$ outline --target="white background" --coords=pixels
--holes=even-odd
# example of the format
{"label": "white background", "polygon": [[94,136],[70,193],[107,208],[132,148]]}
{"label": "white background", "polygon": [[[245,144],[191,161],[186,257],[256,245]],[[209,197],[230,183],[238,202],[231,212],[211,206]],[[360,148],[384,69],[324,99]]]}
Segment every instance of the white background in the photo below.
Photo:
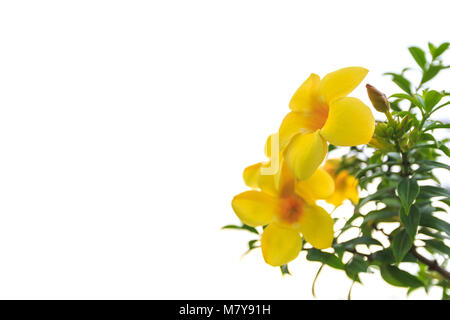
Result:
{"label": "white background", "polygon": [[[311,71],[323,75],[338,68],[355,65],[367,67],[370,72],[364,83],[369,82],[389,94],[398,91],[382,73],[415,65],[407,50],[407,46],[448,41],[448,1],[204,1],[1,1],[0,10],[0,298],[226,298],[309,299],[312,280],[319,264],[306,261],[303,254],[289,266],[294,276],[282,278],[278,269],[265,265],[259,250],[239,259],[252,235],[236,231],[219,231],[222,225],[239,222],[230,207],[232,196],[246,189],[240,177],[245,166],[264,160],[263,147],[266,136],[276,130],[287,111],[291,95]],[[352,298],[371,299],[404,299],[406,290],[384,284],[378,274],[362,276],[365,286],[355,285]],[[345,299],[351,283],[342,272],[325,269],[317,284],[318,298]],[[433,83],[436,89],[447,89],[450,78],[448,72]],[[411,298],[440,298],[439,290],[426,295],[420,290]],[[352,95],[367,101],[362,85]]]}

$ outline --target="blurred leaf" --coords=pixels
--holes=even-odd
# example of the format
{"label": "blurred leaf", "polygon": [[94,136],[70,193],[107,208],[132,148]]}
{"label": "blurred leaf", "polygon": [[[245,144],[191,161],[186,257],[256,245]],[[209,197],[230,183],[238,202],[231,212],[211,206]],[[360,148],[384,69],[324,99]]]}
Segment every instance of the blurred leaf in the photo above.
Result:
{"label": "blurred leaf", "polygon": [[355,254],[351,259],[345,266],[345,271],[348,277],[354,281],[361,283],[360,282],[359,273],[366,272],[368,268],[369,265],[364,259],[361,255]]}
{"label": "blurred leaf", "polygon": [[259,234],[259,232],[253,227],[244,224],[240,226],[236,225],[227,225],[221,228],[224,229],[231,229],[244,230],[248,231],[252,233]]}
{"label": "blurred leaf", "polygon": [[[380,250],[375,252],[371,254],[371,261],[370,259],[371,264],[380,265],[390,264],[394,264],[395,263],[395,259],[391,248],[385,248],[387,249]],[[413,262],[413,263],[417,262],[417,260],[411,253],[407,253],[405,257],[403,258],[403,262]]]}
{"label": "blurred leaf", "polygon": [[400,220],[409,236],[411,241],[413,241],[417,232],[417,230],[419,223],[421,214],[415,205],[411,206],[409,215],[405,214],[404,210],[400,210]]}
{"label": "blurred leaf", "polygon": [[450,190],[449,190],[445,188],[434,186],[422,186],[420,189],[420,193],[422,196],[423,194],[425,198],[429,198],[439,196],[450,197]]}
{"label": "blurred leaf", "polygon": [[327,265],[336,269],[344,270],[345,268],[344,264],[342,262],[338,257],[333,254],[325,252],[323,252],[317,249],[313,248],[308,250],[307,259],[307,260],[312,261],[316,261],[321,262]]}
{"label": "blurred leaf", "polygon": [[433,90],[426,92],[425,96],[424,101],[425,110],[430,111],[431,111],[434,106],[442,99],[443,95],[440,93],[434,90]]}
{"label": "blurred leaf", "polygon": [[446,123],[435,123],[433,124],[429,125],[431,126],[426,127],[426,130],[431,130],[443,128],[448,129],[450,128],[450,124]]}
{"label": "blurred leaf", "polygon": [[400,182],[397,188],[398,195],[405,211],[405,214],[408,215],[409,213],[410,208],[412,204],[418,195],[419,193],[419,185],[418,185],[416,180],[412,178],[403,178]]}
{"label": "blurred leaf", "polygon": [[373,222],[387,222],[394,221],[396,220],[392,218],[397,216],[397,212],[389,208],[384,208],[376,211],[372,211],[365,216],[364,217],[363,224],[367,224]]}
{"label": "blurred leaf", "polygon": [[411,47],[410,46],[409,51],[418,65],[419,65],[421,69],[425,69],[427,62],[426,58],[425,53],[421,48],[417,47]]}
{"label": "blurred leaf", "polygon": [[439,147],[439,148],[446,156],[450,157],[450,149],[446,146],[443,144],[442,143]]}
{"label": "blurred leaf", "polygon": [[428,42],[428,47],[431,54],[434,59],[434,55],[436,48],[431,42]]}
{"label": "blurred leaf", "polygon": [[444,67],[439,65],[430,65],[428,69],[425,71],[424,72],[421,80],[421,84],[423,84],[429,81],[435,77]]}
{"label": "blurred leaf", "polygon": [[250,240],[248,243],[248,250],[242,255],[244,256],[246,255],[254,249],[261,247],[255,244],[260,240]]}
{"label": "blurred leaf", "polygon": [[380,266],[380,273],[383,279],[390,284],[394,286],[403,287],[410,287],[414,288],[423,286],[423,284],[418,278],[407,272],[402,270],[395,266],[390,265]]}
{"label": "blurred leaf", "polygon": [[355,238],[341,243],[335,244],[334,243],[333,248],[337,251],[354,250],[357,245],[367,245],[367,246],[371,245],[375,245],[382,246],[382,244],[377,240],[368,236],[360,236],[362,237]]}
{"label": "blurred leaf", "polygon": [[425,240],[425,246],[427,249],[431,249],[432,252],[436,252],[444,254],[448,256],[450,256],[450,248],[446,246],[446,244],[442,241],[434,239],[429,239],[431,240]]}
{"label": "blurred leaf", "polygon": [[407,253],[408,253],[412,246],[413,242],[410,237],[408,233],[405,229],[402,229],[395,235],[392,241],[391,245],[392,251],[394,255],[395,260],[397,263],[401,262]]}
{"label": "blurred leaf", "polygon": [[291,275],[290,270],[289,272],[288,265],[286,264],[281,266],[280,265],[280,270],[283,276],[286,275]]}
{"label": "blurred leaf", "polygon": [[450,224],[430,214],[422,214],[419,225],[433,229],[444,232],[448,235],[450,236]]}
{"label": "blurred leaf", "polygon": [[450,43],[446,42],[445,42],[438,47],[433,50],[431,46],[430,49],[430,51],[432,55],[433,59],[435,59],[441,55],[443,53],[449,48]]}
{"label": "blurred leaf", "polygon": [[391,75],[392,77],[392,81],[400,87],[401,89],[409,94],[412,94],[410,81],[406,79],[406,78],[399,74],[391,73],[384,73],[387,75]]}
{"label": "blurred leaf", "polygon": [[357,206],[360,208],[361,207],[367,203],[374,200],[378,200],[383,199],[386,195],[390,194],[394,197],[394,193],[393,192],[395,188],[391,187],[387,187],[389,188],[385,188],[378,190],[378,191],[363,198],[361,198]]}
{"label": "blurred leaf", "polygon": [[427,228],[421,228],[419,231],[419,233],[429,236],[433,238],[441,239],[442,240],[450,240],[450,237],[440,233],[441,232],[434,232],[431,230]]}
{"label": "blurred leaf", "polygon": [[411,102],[412,104],[416,106],[417,104],[417,103],[416,99],[412,96],[408,94],[401,93],[397,93],[390,96],[391,97],[399,98],[399,99],[403,100],[407,100]]}
{"label": "blurred leaf", "polygon": [[358,178],[368,171],[378,168],[384,165],[391,165],[398,164],[398,162],[396,161],[386,161],[388,162],[376,163],[378,164],[369,165],[361,169],[355,174],[355,178]]}
{"label": "blurred leaf", "polygon": [[437,162],[438,161],[426,160],[420,160],[415,162],[420,165],[425,165],[431,168],[443,168],[449,170],[450,170],[450,166],[443,163]]}

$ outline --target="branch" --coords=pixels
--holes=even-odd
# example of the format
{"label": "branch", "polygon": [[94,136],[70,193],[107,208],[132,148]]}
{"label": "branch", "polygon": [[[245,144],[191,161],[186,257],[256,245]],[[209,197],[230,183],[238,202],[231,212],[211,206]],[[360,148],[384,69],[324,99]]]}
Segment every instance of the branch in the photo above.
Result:
{"label": "branch", "polygon": [[438,263],[434,260],[430,260],[424,257],[417,252],[416,247],[412,247],[410,251],[412,255],[418,259],[420,261],[428,266],[430,270],[434,270],[440,274],[448,280],[450,280],[450,272],[438,265]]}

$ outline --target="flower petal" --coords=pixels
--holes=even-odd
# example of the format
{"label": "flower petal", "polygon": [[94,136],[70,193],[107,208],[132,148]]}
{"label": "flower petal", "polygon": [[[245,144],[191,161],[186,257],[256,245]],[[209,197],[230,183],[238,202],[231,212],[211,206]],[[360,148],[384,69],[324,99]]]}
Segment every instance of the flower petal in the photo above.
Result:
{"label": "flower petal", "polygon": [[260,169],[263,164],[262,163],[259,163],[252,165],[244,169],[243,176],[244,181],[247,186],[251,188],[259,188],[259,182],[258,184],[260,173]]}
{"label": "flower petal", "polygon": [[245,184],[251,188],[255,189],[259,189],[262,191],[275,196],[278,195],[278,189],[279,175],[280,169],[277,170],[275,174],[263,174],[261,171],[262,168],[268,169],[271,167],[271,163],[270,162],[266,163],[258,163],[248,167],[244,170],[243,175],[244,180]]}
{"label": "flower petal", "polygon": [[318,99],[319,88],[320,78],[318,75],[313,73],[296,91],[290,101],[289,106],[291,110],[296,111],[311,111],[317,103]]}
{"label": "flower petal", "polygon": [[308,133],[316,130],[318,126],[316,125],[317,119],[314,114],[310,114],[298,112],[291,112],[286,115],[281,124],[279,130],[279,147],[280,151],[287,145],[293,136],[300,133]]}
{"label": "flower petal", "polygon": [[294,136],[285,151],[284,156],[289,167],[295,177],[299,180],[305,180],[311,177],[315,170],[319,167],[327,152],[327,143],[320,135],[318,131],[306,134],[298,134]]}
{"label": "flower petal", "polygon": [[261,246],[264,259],[269,265],[276,266],[281,266],[295,259],[301,250],[302,246],[302,241],[299,232],[292,229],[284,228],[272,223],[265,228],[261,237]]}
{"label": "flower petal", "polygon": [[266,193],[252,190],[244,192],[234,197],[232,201],[232,207],[237,216],[243,223],[253,227],[265,225],[271,222],[279,207],[277,199]]}
{"label": "flower petal", "polygon": [[335,191],[330,197],[326,199],[327,202],[332,204],[337,207],[339,206],[347,199],[351,200],[354,205],[359,201],[358,184],[358,180],[349,174],[347,170],[340,171],[335,179]]}
{"label": "flower petal", "polygon": [[322,168],[318,168],[309,179],[302,181],[298,181],[296,185],[296,193],[300,196],[307,201],[311,201],[313,202],[318,199],[325,199],[329,197],[334,193],[335,185],[333,178]]}
{"label": "flower petal", "polygon": [[332,244],[334,236],[333,225],[334,224],[333,220],[326,210],[316,205],[305,206],[299,222],[300,226],[299,230],[302,233],[306,240],[308,242],[314,247],[318,249],[322,249],[329,248]]}
{"label": "flower petal", "polygon": [[343,68],[328,74],[320,81],[319,89],[319,93],[327,104],[336,99],[343,97],[347,95],[351,92],[357,87],[367,74],[368,70],[364,68],[360,67],[346,67],[348,68]]}
{"label": "flower petal", "polygon": [[331,143],[338,146],[354,146],[362,144],[366,144],[371,140],[375,126],[375,121],[370,108],[357,98],[345,97],[334,101],[330,104],[330,108],[328,118],[324,126],[320,131],[322,137]]}

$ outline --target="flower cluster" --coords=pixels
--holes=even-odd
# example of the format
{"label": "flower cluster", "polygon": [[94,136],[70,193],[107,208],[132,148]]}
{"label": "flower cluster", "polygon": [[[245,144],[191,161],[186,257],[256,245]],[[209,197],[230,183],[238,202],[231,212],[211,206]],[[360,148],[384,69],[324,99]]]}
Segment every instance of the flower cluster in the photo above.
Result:
{"label": "flower cluster", "polygon": [[348,67],[329,73],[322,79],[314,73],[295,92],[289,104],[290,111],[283,120],[277,133],[267,139],[265,150],[270,160],[252,165],[244,170],[244,181],[250,189],[234,197],[232,201],[232,208],[244,225],[251,227],[263,227],[263,232],[260,239],[262,252],[265,262],[273,266],[282,266],[295,259],[301,250],[305,241],[316,249],[326,249],[332,245],[334,237],[333,220],[328,212],[317,204],[317,200],[323,199],[337,207],[347,198],[354,203],[358,202],[357,180],[345,170],[338,170],[340,159],[330,159],[321,167],[327,155],[328,143],[338,146],[355,146],[369,143],[375,130],[375,121],[370,108],[357,98],[347,97],[363,80],[368,71],[360,67]]}

